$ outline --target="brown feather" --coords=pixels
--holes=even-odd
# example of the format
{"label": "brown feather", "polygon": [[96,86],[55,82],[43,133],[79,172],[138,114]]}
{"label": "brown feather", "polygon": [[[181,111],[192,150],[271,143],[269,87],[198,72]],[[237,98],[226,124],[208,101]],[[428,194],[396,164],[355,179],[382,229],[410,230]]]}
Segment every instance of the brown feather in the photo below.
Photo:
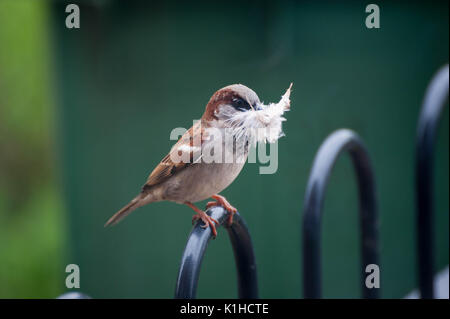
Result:
{"label": "brown feather", "polygon": [[173,162],[172,158],[176,158],[177,154],[181,159],[184,151],[179,149],[183,144],[191,148],[197,146],[202,147],[199,145],[194,145],[194,136],[201,136],[200,143],[202,144],[206,137],[205,134],[204,125],[202,125],[200,121],[196,123],[187,131],[183,135],[173,147],[169,153],[161,161],[150,174],[142,190],[146,191],[153,186],[161,183],[188,166],[195,164],[197,158],[193,158],[196,154],[191,150],[186,151],[189,158],[188,164],[182,161],[178,163]]}
{"label": "brown feather", "polygon": [[105,223],[104,227],[115,225],[137,208],[139,207],[139,202],[145,195],[141,193],[137,196],[129,203],[117,212]]}

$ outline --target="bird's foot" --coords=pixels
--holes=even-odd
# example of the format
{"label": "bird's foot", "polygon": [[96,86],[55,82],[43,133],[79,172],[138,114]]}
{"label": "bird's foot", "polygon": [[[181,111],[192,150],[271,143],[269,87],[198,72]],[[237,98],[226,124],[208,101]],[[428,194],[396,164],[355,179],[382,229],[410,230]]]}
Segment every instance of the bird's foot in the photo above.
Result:
{"label": "bird's foot", "polygon": [[217,235],[217,231],[215,225],[216,223],[218,226],[219,222],[218,221],[211,217],[191,203],[186,203],[186,206],[187,205],[193,209],[197,214],[193,215],[192,220],[193,224],[200,219],[203,221],[204,225],[200,226],[203,228],[211,227],[211,229],[214,239]]}
{"label": "bird's foot", "polygon": [[217,201],[208,202],[206,205],[206,209],[209,209],[210,207],[219,206],[219,205],[229,212],[228,218],[227,222],[228,226],[231,226],[233,219],[234,214],[237,212],[237,209],[230,204],[223,196],[219,195],[213,195],[211,198],[215,199]]}
{"label": "bird's foot", "polygon": [[203,222],[205,224],[200,227],[204,228],[211,227],[212,232],[214,237],[218,236],[217,235],[217,231],[215,225],[215,224],[219,224],[219,222],[202,211],[201,211],[192,216],[192,223],[194,223],[198,220],[201,219]]}

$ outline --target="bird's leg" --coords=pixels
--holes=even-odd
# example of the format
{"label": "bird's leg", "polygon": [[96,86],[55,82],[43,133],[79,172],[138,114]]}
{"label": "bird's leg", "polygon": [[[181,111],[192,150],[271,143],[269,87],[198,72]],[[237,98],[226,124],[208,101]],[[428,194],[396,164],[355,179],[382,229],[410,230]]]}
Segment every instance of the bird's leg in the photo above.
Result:
{"label": "bird's leg", "polygon": [[217,235],[217,231],[216,228],[214,224],[219,224],[219,222],[213,218],[209,216],[203,211],[198,208],[193,204],[190,202],[185,202],[185,204],[194,210],[197,214],[193,215],[192,219],[192,223],[196,222],[199,218],[200,219],[204,222],[203,226],[200,227],[204,228],[211,227],[212,232],[214,237],[218,236]]}
{"label": "bird's leg", "polygon": [[215,202],[208,202],[206,205],[206,209],[207,209],[213,206],[219,206],[219,205],[223,206],[223,208],[229,212],[228,218],[228,222],[227,220],[229,226],[232,224],[234,215],[237,211],[237,209],[230,204],[223,196],[217,194],[210,197],[216,200]]}

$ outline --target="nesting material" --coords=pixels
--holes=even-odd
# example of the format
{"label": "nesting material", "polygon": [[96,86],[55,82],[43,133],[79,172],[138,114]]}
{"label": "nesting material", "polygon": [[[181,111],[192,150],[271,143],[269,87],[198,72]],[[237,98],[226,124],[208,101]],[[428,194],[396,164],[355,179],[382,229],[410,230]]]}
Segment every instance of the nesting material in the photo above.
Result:
{"label": "nesting material", "polygon": [[282,122],[287,120],[283,117],[283,113],[290,110],[290,95],[292,86],[292,82],[289,87],[278,103],[271,103],[267,105],[261,104],[258,106],[262,109],[245,112],[240,112],[232,116],[228,121],[230,121],[234,136],[236,136],[238,140],[244,137],[246,140],[250,140],[255,146],[257,142],[272,143],[276,141],[281,137],[285,135],[282,130]]}

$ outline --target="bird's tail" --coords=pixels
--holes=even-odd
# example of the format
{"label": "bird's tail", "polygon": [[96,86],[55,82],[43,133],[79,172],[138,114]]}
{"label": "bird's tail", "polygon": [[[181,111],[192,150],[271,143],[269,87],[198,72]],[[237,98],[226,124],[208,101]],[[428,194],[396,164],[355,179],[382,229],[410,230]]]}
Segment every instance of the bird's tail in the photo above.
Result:
{"label": "bird's tail", "polygon": [[141,201],[143,199],[143,195],[142,193],[137,196],[129,203],[117,212],[105,223],[105,227],[114,225],[121,221],[121,220],[127,216],[133,211],[139,207],[142,206]]}

